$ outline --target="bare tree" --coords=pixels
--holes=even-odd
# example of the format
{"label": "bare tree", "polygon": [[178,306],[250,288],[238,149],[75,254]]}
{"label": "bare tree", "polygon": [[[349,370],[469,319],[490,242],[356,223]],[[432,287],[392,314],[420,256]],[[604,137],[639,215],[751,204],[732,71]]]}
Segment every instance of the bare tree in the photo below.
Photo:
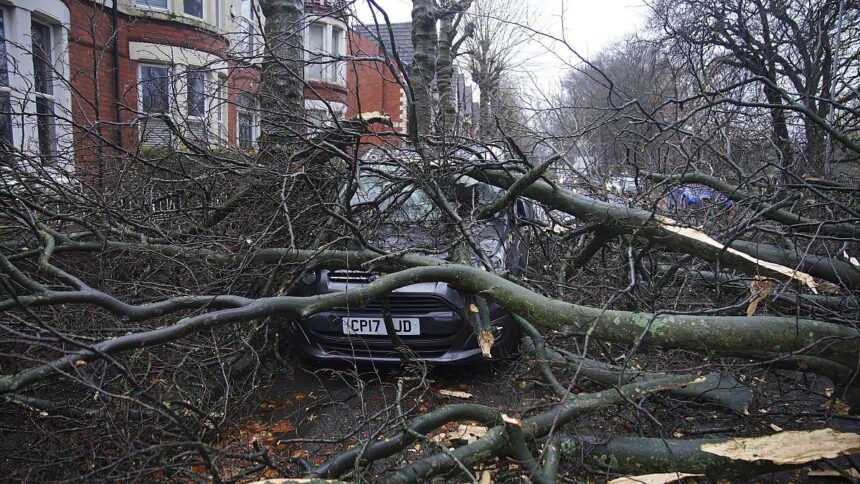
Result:
{"label": "bare tree", "polygon": [[[150,65],[125,105],[125,118],[97,109],[97,118],[11,109],[16,117],[63,122],[91,135],[59,148],[110,154],[101,162],[47,163],[64,156],[22,144],[8,146],[0,173],[0,445],[9,478],[25,480],[205,480],[235,482],[272,477],[421,483],[438,476],[476,481],[489,465],[506,478],[543,482],[646,473],[685,473],[732,479],[822,464],[849,474],[854,461],[832,457],[857,451],[859,435],[832,431],[859,409],[860,274],[853,247],[860,236],[856,186],[808,176],[794,164],[777,162],[760,152],[759,124],[771,132],[777,116],[829,132],[845,159],[855,153],[856,100],[845,87],[832,124],[780,87],[779,103],[754,101],[768,79],[722,61],[716,64],[650,43],[638,57],[635,43],[622,46],[566,78],[567,96],[536,119],[557,115],[554,127],[497,121],[486,139],[451,135],[447,91],[458,44],[474,43],[491,110],[484,121],[503,117],[500,106],[517,106],[498,69],[511,63],[516,51],[493,34],[518,22],[477,5],[473,37],[454,37],[468,4],[413,3],[415,65],[407,73],[386,54],[361,57],[329,51],[329,61],[379,62],[411,101],[411,133],[394,132],[383,116],[367,113],[317,124],[301,117],[302,91],[317,88],[299,70],[306,57],[323,65],[297,37],[314,16],[292,3],[262,5],[268,22],[249,32],[265,41],[267,63],[261,77],[212,99],[210,115],[222,104],[244,117],[243,130],[265,124],[262,151],[237,139],[214,142],[200,135],[199,70],[222,66],[221,61],[173,70]],[[486,384],[499,388],[493,399],[438,387],[421,353],[430,335],[397,334],[391,302],[401,290],[417,284],[451,287],[463,304],[453,308],[475,354],[498,360],[493,314],[508,314],[525,336],[522,357]],[[395,368],[366,379],[344,349],[349,368],[324,374],[347,382],[347,393],[303,394],[284,373],[308,317],[371,307],[382,314],[388,338],[374,338]],[[609,193],[584,172],[560,182],[560,168],[586,145],[598,165],[622,165],[636,178],[637,192]],[[514,229],[498,244],[528,248],[529,270],[518,276],[479,235],[499,232],[501,223]],[[252,419],[272,405],[261,388],[277,380],[298,404],[275,426]],[[348,291],[311,292],[322,272],[337,271]],[[257,53],[239,50],[223,77],[243,76]],[[290,420],[311,409],[322,424],[305,433]],[[788,455],[794,438],[813,439],[822,447]],[[137,142],[120,145],[108,127],[120,124]],[[754,457],[735,451],[751,443],[771,444]],[[558,150],[538,159],[522,143]],[[426,210],[406,221],[403,214],[417,204]],[[266,97],[258,106],[242,95],[260,92]],[[856,44],[848,41],[845,58],[856,58]],[[382,182],[370,190],[361,180],[369,176]],[[146,126],[170,142],[155,144]],[[455,372],[469,382],[478,368]],[[497,29],[480,34],[482,20]],[[32,51],[29,62],[48,68]]]}
{"label": "bare tree", "polygon": [[529,25],[530,19],[526,3],[507,0],[483,0],[475,2],[470,11],[467,22],[472,26],[472,32],[464,47],[466,68],[480,92],[480,130],[482,138],[489,139],[496,129],[494,120],[500,110],[499,99],[505,75],[510,75],[518,66],[521,61],[522,47],[533,35]]}

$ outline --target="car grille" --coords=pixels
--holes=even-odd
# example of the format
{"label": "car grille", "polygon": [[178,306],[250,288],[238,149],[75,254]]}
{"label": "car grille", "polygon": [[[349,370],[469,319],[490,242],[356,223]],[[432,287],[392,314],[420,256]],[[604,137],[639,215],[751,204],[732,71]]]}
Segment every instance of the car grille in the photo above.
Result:
{"label": "car grille", "polygon": [[376,277],[375,275],[369,272],[352,270],[335,270],[328,273],[329,282],[334,282],[347,283],[351,282],[368,283],[373,281]]}
{"label": "car grille", "polygon": [[[434,312],[446,312],[457,310],[448,301],[439,296],[428,294],[400,293],[390,293],[388,299],[392,314],[424,314]],[[375,300],[370,302],[364,307],[364,311],[382,314],[382,300]]]}
{"label": "car grille", "polygon": [[[386,337],[358,338],[332,337],[316,333],[315,343],[327,353],[352,357],[399,358],[399,353],[393,348],[390,340]],[[440,357],[447,353],[451,347],[453,338],[435,339],[410,339],[404,341],[410,352],[421,358],[433,358]]]}

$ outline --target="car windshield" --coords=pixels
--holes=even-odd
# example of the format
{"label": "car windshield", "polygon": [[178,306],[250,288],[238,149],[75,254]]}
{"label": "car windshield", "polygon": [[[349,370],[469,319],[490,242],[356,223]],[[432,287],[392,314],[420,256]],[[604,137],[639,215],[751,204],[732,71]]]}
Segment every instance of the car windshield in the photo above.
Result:
{"label": "car windshield", "polygon": [[[353,207],[365,206],[386,214],[391,222],[401,222],[420,223],[436,221],[440,218],[440,213],[430,197],[422,190],[394,175],[397,170],[389,166],[376,166],[369,170],[363,171],[359,179],[359,187],[351,201]],[[456,181],[456,195],[461,207],[466,208],[481,206],[493,202],[501,197],[501,190],[466,176],[461,176]]]}

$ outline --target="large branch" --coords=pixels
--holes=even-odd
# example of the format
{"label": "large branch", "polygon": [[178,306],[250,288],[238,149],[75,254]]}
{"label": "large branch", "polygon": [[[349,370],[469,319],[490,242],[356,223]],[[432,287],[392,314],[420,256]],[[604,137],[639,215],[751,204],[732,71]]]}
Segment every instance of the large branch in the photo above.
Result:
{"label": "large branch", "polygon": [[[532,440],[543,437],[577,417],[621,404],[628,401],[637,400],[650,393],[683,386],[693,382],[687,377],[672,378],[635,383],[591,394],[580,395],[549,411],[530,418],[521,422],[522,433],[525,439]],[[433,455],[401,469],[385,481],[389,483],[400,483],[423,482],[436,475],[451,471],[460,463],[468,465],[483,461],[494,455],[511,455],[511,451],[505,426],[500,425],[491,429],[482,437],[472,444],[460,447],[448,453]]]}
{"label": "large branch", "polygon": [[640,475],[644,474],[680,472],[694,474],[703,474],[712,479],[720,479],[748,477],[790,468],[796,466],[780,466],[766,460],[750,462],[735,460],[702,451],[702,445],[720,443],[731,440],[727,438],[695,439],[686,440],[634,437],[610,437],[603,439],[588,436],[576,437],[565,436],[561,438],[559,443],[563,457],[568,460],[596,465],[618,473]]}
{"label": "large branch", "polygon": [[[682,397],[709,400],[724,406],[738,413],[743,413],[752,401],[753,395],[752,390],[738,381],[732,376],[719,373],[710,373],[702,377],[701,381],[670,391],[675,394]],[[589,379],[605,385],[615,385],[620,381],[624,383],[665,378],[672,375],[659,372],[646,372],[635,370],[629,368],[625,370],[620,367],[569,353],[564,354],[552,348],[546,347],[543,351],[543,358],[556,363],[572,367],[577,373]],[[526,348],[530,349],[535,346],[533,342],[526,341]]]}
{"label": "large branch", "polygon": [[[510,454],[503,415],[492,409],[479,405],[460,404],[447,406],[426,415],[420,416],[405,424],[406,430],[370,443],[360,445],[338,455],[316,468],[311,475],[315,477],[338,477],[357,465],[392,455],[414,441],[416,434],[424,434],[449,422],[469,419],[478,421],[492,428],[478,441],[448,453],[437,454],[401,470],[390,478],[387,482],[418,482],[452,469],[458,461],[468,464],[484,460],[489,456]],[[521,427],[526,437],[532,439],[546,435],[550,430],[586,413],[620,404],[631,398],[641,397],[651,392],[682,386],[691,382],[690,377],[675,377],[656,381],[642,382],[600,392],[572,397],[555,409],[522,422]]]}
{"label": "large branch", "polygon": [[[371,284],[345,292],[306,297],[276,297],[260,299],[238,308],[225,309],[183,319],[174,325],[123,336],[94,345],[92,350],[80,351],[18,374],[0,377],[0,393],[14,392],[43,379],[71,369],[77,361],[90,361],[102,354],[112,354],[164,344],[198,331],[233,322],[254,320],[277,314],[304,318],[334,308],[361,307],[401,287],[421,282],[446,282],[459,290],[490,300],[540,326],[557,329],[567,327],[580,334],[591,333],[594,338],[630,344],[645,333],[644,344],[731,356],[767,359],[786,354],[833,362],[809,369],[839,379],[828,373],[828,368],[853,369],[857,367],[859,330],[820,321],[766,316],[748,317],[692,315],[660,315],[601,309],[577,305],[545,297],[494,274],[468,266],[449,264],[437,266],[417,267],[386,275]],[[346,267],[357,267],[364,258],[357,255],[347,259]]]}
{"label": "large branch", "polygon": [[762,243],[756,243],[740,240],[736,240],[731,243],[731,247],[759,259],[773,263],[795,267],[816,277],[824,279],[833,283],[842,285],[850,289],[860,288],[860,269],[848,262],[832,257],[796,250],[792,250]]}
{"label": "large branch", "polygon": [[[760,260],[747,254],[722,244],[697,230],[683,226],[668,218],[647,210],[597,200],[551,184],[540,179],[523,190],[523,194],[548,206],[575,216],[587,223],[604,225],[621,232],[641,236],[671,250],[696,256],[751,275],[762,275],[782,280],[794,278],[816,291],[816,283],[810,275],[775,263]],[[521,177],[502,170],[474,168],[469,174],[475,178],[501,188],[510,189]]]}

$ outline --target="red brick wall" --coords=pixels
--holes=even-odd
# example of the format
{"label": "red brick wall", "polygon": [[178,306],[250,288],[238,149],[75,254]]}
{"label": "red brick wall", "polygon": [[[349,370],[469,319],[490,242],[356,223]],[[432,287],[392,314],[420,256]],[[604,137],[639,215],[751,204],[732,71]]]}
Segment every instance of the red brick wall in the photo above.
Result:
{"label": "red brick wall", "polygon": [[[353,116],[360,113],[378,112],[389,116],[392,123],[402,123],[401,112],[400,86],[391,70],[384,62],[376,60],[357,60],[348,64],[347,73],[347,81],[349,93],[347,97],[347,116]],[[348,42],[351,56],[358,58],[379,58],[383,56],[377,43],[354,32],[350,32]],[[377,137],[368,137],[363,141],[378,144],[389,140],[384,140]],[[388,127],[379,126],[378,131],[391,131]],[[403,131],[401,127],[397,131]]]}

